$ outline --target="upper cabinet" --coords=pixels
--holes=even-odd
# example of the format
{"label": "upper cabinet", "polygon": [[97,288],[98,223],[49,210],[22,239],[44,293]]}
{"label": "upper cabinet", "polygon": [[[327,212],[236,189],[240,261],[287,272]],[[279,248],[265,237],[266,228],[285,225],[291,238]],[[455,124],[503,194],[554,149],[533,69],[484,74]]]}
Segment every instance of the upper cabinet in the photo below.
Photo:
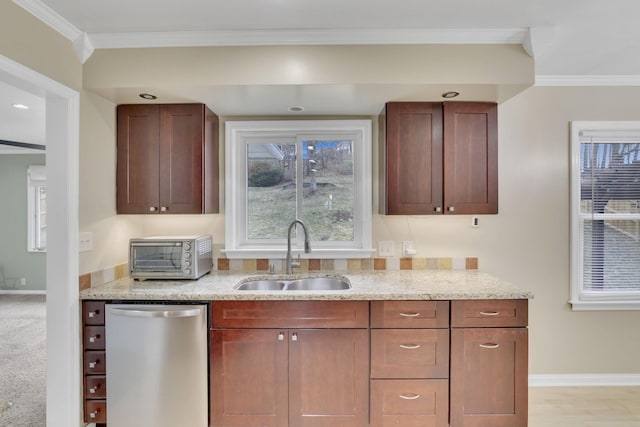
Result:
{"label": "upper cabinet", "polygon": [[410,215],[441,214],[493,214],[498,212],[497,113],[497,104],[480,102],[452,102],[440,103],[418,102],[388,102],[379,118],[380,132],[380,171],[383,177],[380,184],[380,205],[382,213]]}
{"label": "upper cabinet", "polygon": [[217,213],[219,208],[218,175],[218,117],[203,104],[143,104],[139,105],[118,105],[117,110],[117,213],[122,214],[190,214]]}

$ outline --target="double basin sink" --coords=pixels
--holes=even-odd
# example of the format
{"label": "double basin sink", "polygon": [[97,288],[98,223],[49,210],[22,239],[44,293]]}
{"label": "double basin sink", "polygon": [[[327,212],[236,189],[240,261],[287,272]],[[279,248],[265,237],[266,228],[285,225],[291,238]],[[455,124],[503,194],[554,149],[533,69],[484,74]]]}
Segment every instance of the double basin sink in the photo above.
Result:
{"label": "double basin sink", "polygon": [[250,279],[235,286],[235,289],[241,291],[334,291],[351,289],[351,284],[347,278],[327,277],[308,277],[306,278],[300,278],[291,280],[287,279],[276,279],[270,280],[262,279],[252,280]]}

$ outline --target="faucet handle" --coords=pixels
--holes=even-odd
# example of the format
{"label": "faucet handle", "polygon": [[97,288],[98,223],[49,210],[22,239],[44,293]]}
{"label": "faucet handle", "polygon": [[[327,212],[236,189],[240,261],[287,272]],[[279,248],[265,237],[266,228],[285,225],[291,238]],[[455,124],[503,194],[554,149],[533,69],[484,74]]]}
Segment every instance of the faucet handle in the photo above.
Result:
{"label": "faucet handle", "polygon": [[291,264],[292,267],[299,268],[301,264],[301,257],[299,253],[296,261],[292,261]]}

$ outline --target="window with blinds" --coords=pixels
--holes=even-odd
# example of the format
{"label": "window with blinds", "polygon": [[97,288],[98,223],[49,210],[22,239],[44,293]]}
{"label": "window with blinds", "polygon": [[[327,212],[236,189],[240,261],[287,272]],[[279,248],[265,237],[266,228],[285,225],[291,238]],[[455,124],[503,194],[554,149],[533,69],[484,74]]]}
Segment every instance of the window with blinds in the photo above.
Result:
{"label": "window with blinds", "polygon": [[640,308],[640,122],[573,122],[572,127],[572,282],[571,301],[574,309],[591,309]]}

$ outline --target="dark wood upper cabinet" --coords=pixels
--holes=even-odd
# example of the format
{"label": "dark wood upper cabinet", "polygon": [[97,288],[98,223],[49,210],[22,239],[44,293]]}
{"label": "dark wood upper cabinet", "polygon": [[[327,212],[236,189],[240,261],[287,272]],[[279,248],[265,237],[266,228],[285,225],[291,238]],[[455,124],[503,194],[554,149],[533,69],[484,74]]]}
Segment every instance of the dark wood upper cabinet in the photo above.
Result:
{"label": "dark wood upper cabinet", "polygon": [[117,213],[122,214],[197,214],[218,212],[218,117],[203,104],[155,104],[151,105],[120,105],[117,109]]}
{"label": "dark wood upper cabinet", "polygon": [[441,103],[419,102],[389,102],[379,117],[380,135],[380,172],[384,177],[380,186],[380,201],[381,211],[386,214],[422,215],[429,214],[486,214],[497,213],[497,177],[498,173],[497,154],[497,104],[476,102],[453,102]]}

